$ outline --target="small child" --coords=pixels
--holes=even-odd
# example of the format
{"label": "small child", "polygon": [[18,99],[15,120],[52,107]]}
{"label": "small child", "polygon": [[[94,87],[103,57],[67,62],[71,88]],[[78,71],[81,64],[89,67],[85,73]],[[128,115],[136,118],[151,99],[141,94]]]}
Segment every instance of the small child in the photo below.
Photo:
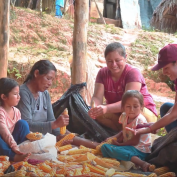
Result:
{"label": "small child", "polygon": [[104,144],[101,148],[102,153],[104,157],[108,157],[115,158],[118,160],[129,161],[133,162],[136,165],[141,167],[143,171],[148,171],[150,164],[144,161],[144,159],[148,156],[151,151],[151,138],[150,134],[139,135],[135,135],[134,137],[133,133],[129,130],[125,128],[127,127],[132,128],[137,128],[135,127],[139,124],[147,123],[146,118],[141,114],[141,110],[142,112],[144,106],[144,102],[142,94],[138,91],[134,90],[130,90],[123,94],[121,106],[124,112],[120,118],[119,119],[119,123],[123,124],[122,125],[123,131],[114,136],[118,137],[117,138],[117,141],[113,141],[114,145],[108,144]]}
{"label": "small child", "polygon": [[0,81],[0,155],[4,155],[9,156],[10,161],[16,161],[14,162],[22,161],[26,161],[30,155],[31,154],[25,154],[19,151],[17,144],[19,144],[26,140],[26,135],[30,132],[29,127],[27,122],[23,120],[21,120],[21,115],[20,111],[16,108],[15,107],[18,103],[20,99],[19,91],[19,87],[18,83],[14,80],[9,78],[1,78]]}

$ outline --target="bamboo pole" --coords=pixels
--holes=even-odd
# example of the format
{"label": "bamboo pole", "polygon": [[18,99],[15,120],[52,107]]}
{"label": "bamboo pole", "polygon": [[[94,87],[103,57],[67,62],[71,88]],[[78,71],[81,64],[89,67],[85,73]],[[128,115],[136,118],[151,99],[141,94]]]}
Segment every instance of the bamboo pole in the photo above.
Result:
{"label": "bamboo pole", "polygon": [[8,57],[9,47],[9,20],[10,4],[10,0],[0,0],[0,78],[5,77],[7,77]]}
{"label": "bamboo pole", "polygon": [[[86,82],[86,68],[87,48],[87,36],[88,22],[89,10],[88,5],[89,7],[89,1],[87,0],[75,0],[74,22],[73,41],[73,56],[72,71],[71,80],[72,84],[78,84],[84,82]],[[81,94],[84,100],[85,100],[85,90],[84,88],[81,92]]]}

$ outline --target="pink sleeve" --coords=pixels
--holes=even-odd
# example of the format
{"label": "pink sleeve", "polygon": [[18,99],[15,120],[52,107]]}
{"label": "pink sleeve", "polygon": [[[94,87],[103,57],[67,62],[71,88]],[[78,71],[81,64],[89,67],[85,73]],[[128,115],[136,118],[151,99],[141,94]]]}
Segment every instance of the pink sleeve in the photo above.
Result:
{"label": "pink sleeve", "polygon": [[132,68],[128,73],[125,79],[126,84],[127,83],[134,82],[138,82],[142,83],[144,81],[142,79],[143,77],[140,71],[136,68]]}
{"label": "pink sleeve", "polygon": [[102,83],[103,85],[103,81],[102,74],[103,76],[102,71],[101,69],[100,69],[97,75],[95,83]]}
{"label": "pink sleeve", "polygon": [[1,135],[3,140],[12,148],[16,148],[17,147],[17,143],[15,141],[8,128],[6,124],[6,119],[4,111],[0,110],[0,135]]}
{"label": "pink sleeve", "polygon": [[175,88],[176,93],[177,91],[177,78],[174,82],[175,86],[174,85]]}

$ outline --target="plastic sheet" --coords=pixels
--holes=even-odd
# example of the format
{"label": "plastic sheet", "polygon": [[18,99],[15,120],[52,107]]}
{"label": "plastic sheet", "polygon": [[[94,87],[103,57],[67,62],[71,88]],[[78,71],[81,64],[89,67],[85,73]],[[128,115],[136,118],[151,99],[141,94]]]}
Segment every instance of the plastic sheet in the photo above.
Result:
{"label": "plastic sheet", "polygon": [[82,134],[87,132],[91,138],[98,142],[100,142],[111,136],[106,129],[105,129],[94,120],[88,115],[89,107],[84,101],[82,97],[79,93],[80,90],[85,86],[86,86],[86,83],[82,83],[80,84],[72,85],[63,95],[61,98],[52,105],[53,107],[54,114],[56,118],[63,112],[65,108],[69,108],[68,109],[70,120],[69,124],[67,127],[68,130],[75,133]]}

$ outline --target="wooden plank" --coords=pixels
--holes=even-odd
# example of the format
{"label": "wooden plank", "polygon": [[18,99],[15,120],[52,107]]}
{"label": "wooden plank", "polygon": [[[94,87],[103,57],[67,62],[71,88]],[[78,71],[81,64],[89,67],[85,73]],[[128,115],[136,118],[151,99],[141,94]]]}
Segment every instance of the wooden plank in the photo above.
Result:
{"label": "wooden plank", "polygon": [[163,18],[167,18],[177,20],[176,16],[170,15],[164,15]]}
{"label": "wooden plank", "polygon": [[[89,4],[88,0],[75,0],[74,22],[73,41],[73,61],[72,66],[71,83],[75,85],[75,84],[79,84],[83,82],[86,82],[86,69],[87,49],[87,36],[88,24],[89,8]],[[82,89],[81,94],[84,100],[85,100],[85,89]]]}
{"label": "wooden plank", "polygon": [[95,3],[99,14],[101,19],[102,19],[103,23],[106,24],[105,20],[104,19],[102,14],[101,13],[95,0],[94,1]]}
{"label": "wooden plank", "polygon": [[10,0],[0,0],[0,78],[5,77],[7,77],[7,71],[8,61],[9,43],[9,20],[10,4]]}
{"label": "wooden plank", "polygon": [[169,10],[170,8],[169,7],[165,9],[163,13],[163,16],[165,16]]}

